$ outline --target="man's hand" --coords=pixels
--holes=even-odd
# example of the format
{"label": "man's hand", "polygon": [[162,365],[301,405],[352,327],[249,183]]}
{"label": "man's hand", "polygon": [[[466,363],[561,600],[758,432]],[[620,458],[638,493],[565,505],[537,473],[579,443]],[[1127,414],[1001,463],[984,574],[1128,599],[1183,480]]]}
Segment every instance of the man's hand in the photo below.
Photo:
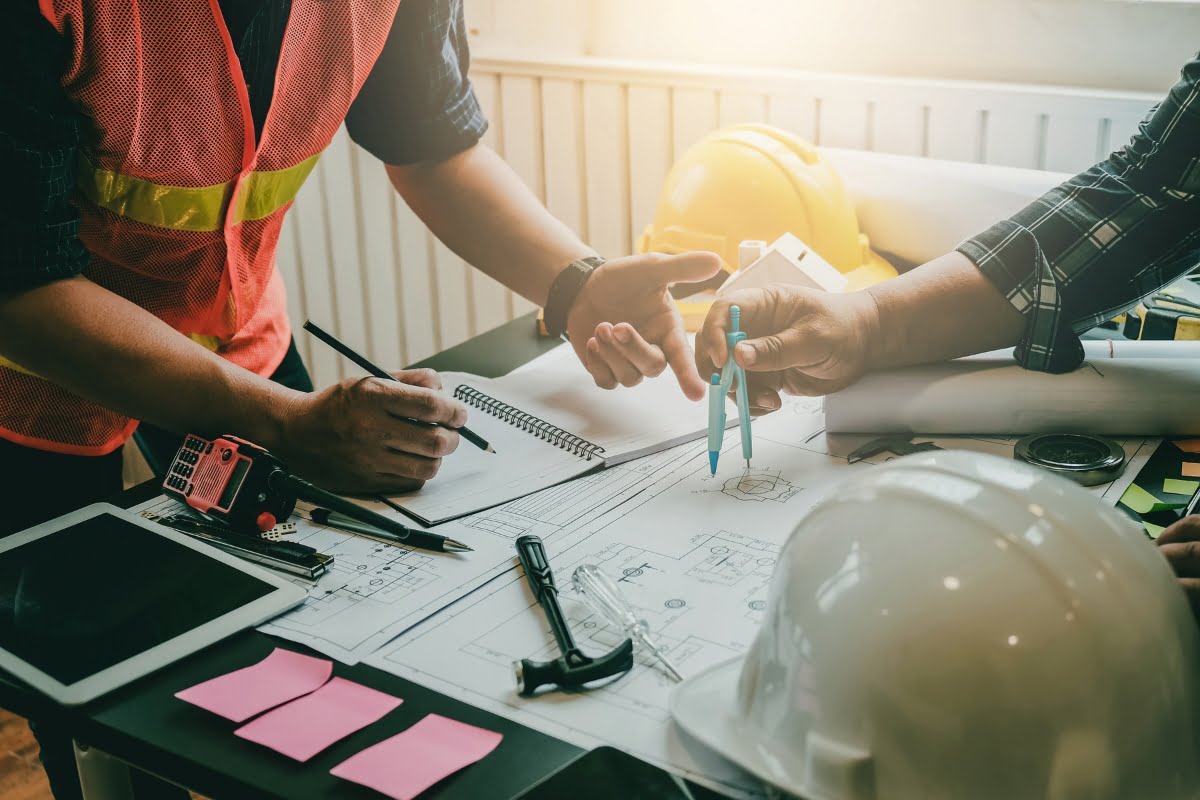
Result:
{"label": "man's hand", "polygon": [[1187,516],[1165,529],[1156,540],[1156,544],[1175,572],[1197,618],[1200,623],[1200,515]]}
{"label": "man's hand", "polygon": [[459,434],[444,427],[415,424],[405,417],[459,427],[465,424],[467,416],[465,405],[441,393],[441,380],[433,370],[411,370],[394,373],[396,382],[374,378],[348,379],[323,391],[298,397],[286,420],[281,446],[276,448],[280,457],[299,474],[328,490],[359,494],[391,494],[417,489],[436,474],[443,457],[453,452],[459,444]]}
{"label": "man's hand", "polygon": [[867,292],[837,294],[781,285],[762,289],[744,290],[715,301],[696,340],[696,367],[702,377],[720,371],[729,356],[726,340],[729,324],[729,307],[740,306],[740,327],[749,337],[735,349],[734,358],[746,371],[752,413],[767,413],[781,407],[780,393],[814,396],[838,391],[857,380],[863,373],[878,326],[877,307]]}
{"label": "man's hand", "polygon": [[692,400],[702,399],[706,387],[696,372],[682,319],[668,290],[670,284],[702,281],[713,276],[720,268],[719,258],[713,253],[694,252],[678,255],[648,254],[611,260],[594,271],[577,298],[568,316],[568,335],[574,349],[598,386],[611,390],[618,385],[635,386],[645,377],[655,377],[671,366],[685,395]]}

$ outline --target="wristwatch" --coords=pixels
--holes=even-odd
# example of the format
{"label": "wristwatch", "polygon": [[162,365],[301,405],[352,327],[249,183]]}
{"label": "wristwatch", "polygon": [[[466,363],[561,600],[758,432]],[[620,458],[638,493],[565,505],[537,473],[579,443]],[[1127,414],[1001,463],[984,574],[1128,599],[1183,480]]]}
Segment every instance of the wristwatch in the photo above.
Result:
{"label": "wristwatch", "polygon": [[1019,440],[1014,447],[1014,458],[1042,468],[1085,486],[1091,486],[1112,481],[1120,476],[1125,466],[1125,453],[1120,444],[1106,437],[1075,434],[1040,434],[1025,437]]}
{"label": "wristwatch", "polygon": [[550,288],[544,310],[544,323],[549,335],[566,339],[566,332],[568,316],[576,298],[594,270],[606,262],[600,256],[589,256],[573,261],[557,275]]}

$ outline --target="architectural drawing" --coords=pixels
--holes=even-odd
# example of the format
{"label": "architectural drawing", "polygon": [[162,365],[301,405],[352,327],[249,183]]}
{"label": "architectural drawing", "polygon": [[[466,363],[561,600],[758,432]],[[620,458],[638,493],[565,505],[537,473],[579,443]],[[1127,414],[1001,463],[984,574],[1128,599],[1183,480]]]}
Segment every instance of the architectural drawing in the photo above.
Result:
{"label": "architectural drawing", "polygon": [[785,502],[801,490],[779,475],[778,470],[773,471],[752,469],[747,469],[743,475],[726,479],[720,491],[725,495],[744,502]]}

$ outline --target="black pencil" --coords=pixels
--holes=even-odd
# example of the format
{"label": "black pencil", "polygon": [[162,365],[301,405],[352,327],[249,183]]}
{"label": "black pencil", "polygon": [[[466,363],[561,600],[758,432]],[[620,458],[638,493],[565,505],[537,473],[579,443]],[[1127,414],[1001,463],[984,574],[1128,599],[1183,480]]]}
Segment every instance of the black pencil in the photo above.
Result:
{"label": "black pencil", "polygon": [[395,543],[439,552],[454,553],[470,552],[474,549],[457,540],[433,532],[405,526],[397,522],[390,522],[395,528],[387,529],[364,523],[332,510],[318,507],[312,510],[311,515],[314,522],[349,532],[382,539]]}
{"label": "black pencil", "polygon": [[[363,369],[380,379],[389,380],[396,380],[391,374],[385,371],[320,327],[309,320],[302,325],[304,329]],[[480,449],[490,453],[496,452],[487,441],[466,427],[455,428],[437,423],[432,423],[411,418],[404,418],[410,422],[421,425],[437,425],[457,431],[462,437]]]}

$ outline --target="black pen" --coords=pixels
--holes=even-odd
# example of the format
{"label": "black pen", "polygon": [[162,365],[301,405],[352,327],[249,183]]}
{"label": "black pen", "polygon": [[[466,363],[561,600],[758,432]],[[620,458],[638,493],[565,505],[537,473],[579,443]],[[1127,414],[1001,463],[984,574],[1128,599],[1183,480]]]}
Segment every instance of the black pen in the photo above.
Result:
{"label": "black pen", "polygon": [[[310,320],[304,323],[303,328],[320,340],[375,377],[386,380],[396,380],[391,374],[382,369],[326,331],[322,329]],[[491,453],[496,452],[487,441],[466,427],[455,428],[437,423],[433,423],[411,418],[404,418],[414,424],[430,426],[435,425],[457,431],[462,437],[482,450]]]}
{"label": "black pen", "polygon": [[361,522],[326,508],[314,508],[310,514],[314,522],[349,532],[377,538],[398,544],[430,550],[451,553],[474,551],[471,547],[454,539],[420,529],[410,528],[398,522],[389,520],[390,524],[407,531],[404,535]]}

